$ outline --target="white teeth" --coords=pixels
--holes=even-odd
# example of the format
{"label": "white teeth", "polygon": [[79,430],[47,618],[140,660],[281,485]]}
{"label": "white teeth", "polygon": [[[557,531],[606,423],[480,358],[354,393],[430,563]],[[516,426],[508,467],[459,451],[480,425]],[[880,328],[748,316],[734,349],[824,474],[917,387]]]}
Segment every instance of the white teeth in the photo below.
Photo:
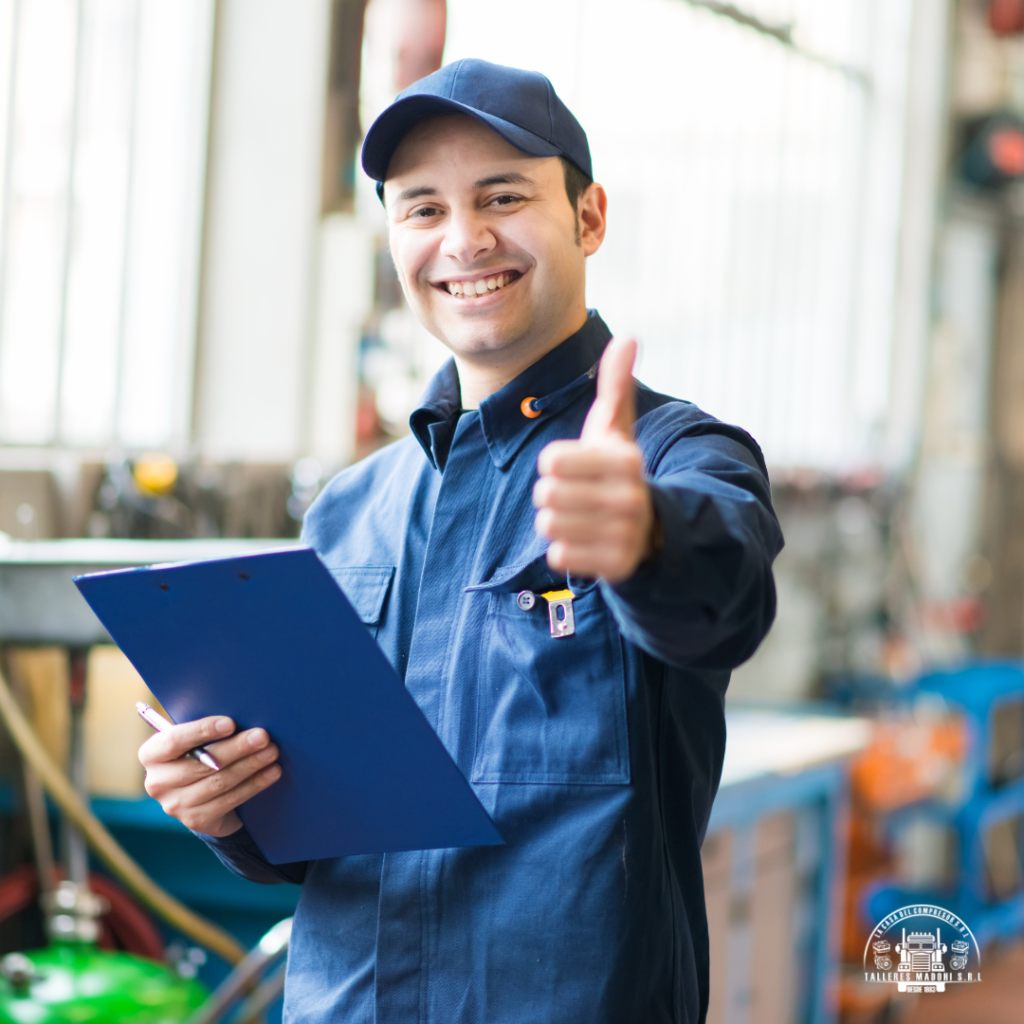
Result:
{"label": "white teeth", "polygon": [[513,279],[511,273],[502,273],[495,277],[469,282],[451,281],[447,283],[447,289],[451,295],[459,297],[473,297],[479,295],[484,295],[501,288],[510,283]]}

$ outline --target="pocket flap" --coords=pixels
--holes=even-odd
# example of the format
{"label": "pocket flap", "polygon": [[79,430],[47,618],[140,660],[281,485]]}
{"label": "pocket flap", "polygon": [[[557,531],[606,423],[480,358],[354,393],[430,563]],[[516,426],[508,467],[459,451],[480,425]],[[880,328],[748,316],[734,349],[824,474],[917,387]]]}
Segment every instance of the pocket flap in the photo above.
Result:
{"label": "pocket flap", "polygon": [[465,588],[466,592],[483,591],[502,593],[513,593],[525,590],[537,592],[564,589],[566,585],[566,576],[554,570],[548,565],[546,551],[540,555],[527,561],[497,568],[488,580]]}
{"label": "pocket flap", "polygon": [[379,622],[388,590],[396,570],[396,566],[365,566],[343,567],[327,566],[330,572],[365,624],[374,625]]}

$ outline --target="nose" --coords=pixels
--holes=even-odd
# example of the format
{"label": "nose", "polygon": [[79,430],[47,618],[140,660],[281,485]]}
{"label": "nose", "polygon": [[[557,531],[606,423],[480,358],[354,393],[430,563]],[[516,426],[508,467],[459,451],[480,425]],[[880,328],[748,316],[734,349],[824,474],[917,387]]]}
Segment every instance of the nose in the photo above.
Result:
{"label": "nose", "polygon": [[496,239],[484,219],[478,212],[472,209],[452,210],[447,222],[444,238],[440,248],[441,255],[448,257],[468,266],[496,247]]}

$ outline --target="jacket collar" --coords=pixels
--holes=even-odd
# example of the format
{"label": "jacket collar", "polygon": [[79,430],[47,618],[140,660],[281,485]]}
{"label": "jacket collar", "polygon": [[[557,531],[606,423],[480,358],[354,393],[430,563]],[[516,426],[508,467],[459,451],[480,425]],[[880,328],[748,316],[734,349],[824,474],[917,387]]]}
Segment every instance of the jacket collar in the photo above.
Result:
{"label": "jacket collar", "polygon": [[[589,310],[587,320],[582,328],[525,370],[507,385],[484,400],[479,409],[484,437],[496,468],[504,468],[531,435],[561,410],[581,397],[593,384],[599,359],[612,335],[596,310]],[[443,471],[461,410],[461,392],[454,360],[450,360],[441,367],[428,386],[419,406],[410,416],[411,429],[433,466]],[[530,399],[532,417],[523,412],[524,406]]]}

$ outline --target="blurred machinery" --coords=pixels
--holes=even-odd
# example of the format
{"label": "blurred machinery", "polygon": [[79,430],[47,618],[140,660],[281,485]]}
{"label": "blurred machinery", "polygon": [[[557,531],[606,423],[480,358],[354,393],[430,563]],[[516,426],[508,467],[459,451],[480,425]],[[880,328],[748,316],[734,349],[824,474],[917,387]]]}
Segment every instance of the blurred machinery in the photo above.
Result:
{"label": "blurred machinery", "polygon": [[1024,664],[992,662],[926,675],[913,684],[878,718],[869,747],[853,762],[849,852],[843,949],[844,971],[839,1000],[846,1021],[876,1020],[893,997],[892,987],[864,984],[861,965],[867,935],[884,916],[911,903],[928,903],[948,909],[967,922],[981,946],[1019,939],[1024,933]]}
{"label": "blurred machinery", "polygon": [[[118,670],[104,630],[77,596],[70,578],[77,571],[195,557],[216,557],[262,543],[258,541],[207,541],[75,540],[22,544],[7,540],[0,545],[0,642],[4,659],[0,676],[0,720],[18,756],[23,798],[12,802],[9,784],[0,781],[0,803],[28,824],[36,865],[19,863],[0,880],[0,925],[42,912],[43,935],[30,926],[4,933],[4,946],[10,951],[12,934],[22,939],[0,963],[0,1024],[79,1024],[133,1021],[137,1024],[209,1024],[229,1020],[234,1024],[255,1024],[281,998],[284,968],[273,970],[287,948],[291,919],[278,923],[249,954],[231,931],[241,931],[238,913],[224,925],[202,917],[166,888],[168,870],[154,850],[167,851],[174,863],[173,888],[189,887],[193,904],[200,876],[215,874],[217,890],[232,888],[205,847],[130,784],[121,798],[89,801],[89,788],[98,782],[109,790],[109,778],[87,768],[87,681],[114,672],[110,688],[118,703],[131,708],[123,687],[144,684]],[[131,844],[148,852],[145,870],[99,819],[103,805],[136,833]],[[176,476],[176,466],[154,462],[148,467],[134,467],[133,486],[167,490]],[[44,789],[59,812],[60,858],[53,849],[53,816]],[[87,846],[116,880],[90,869]],[[120,745],[134,755],[137,735],[129,732]],[[212,976],[205,961],[207,948],[220,959]],[[203,981],[214,982],[234,965],[212,996]],[[261,918],[259,899],[249,901],[250,917]],[[139,841],[156,827],[155,843]],[[162,929],[144,906],[165,924]],[[160,885],[148,872],[162,874]],[[198,945],[185,946],[180,935]]]}
{"label": "blurred machinery", "polygon": [[999,112],[968,121],[964,126],[963,151],[960,168],[964,181],[980,189],[997,190],[1024,179],[1024,118],[1013,112]]}
{"label": "blurred machinery", "polygon": [[998,36],[1007,36],[1019,34],[1024,32],[1024,0],[989,0],[988,9],[988,20],[991,30]]}
{"label": "blurred machinery", "polygon": [[228,463],[178,462],[163,451],[111,456],[106,463],[79,461],[53,469],[0,469],[0,532],[21,540],[41,540],[63,537],[170,539],[237,537],[291,538],[298,534],[303,516],[329,474],[318,460],[308,456],[291,463]]}

